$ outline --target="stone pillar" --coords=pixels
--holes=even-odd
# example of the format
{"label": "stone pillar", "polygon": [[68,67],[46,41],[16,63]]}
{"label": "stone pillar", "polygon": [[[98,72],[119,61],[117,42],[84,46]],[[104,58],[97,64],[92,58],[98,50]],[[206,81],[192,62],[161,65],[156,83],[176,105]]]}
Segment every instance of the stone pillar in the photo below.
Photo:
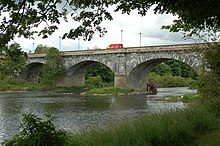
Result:
{"label": "stone pillar", "polygon": [[126,71],[126,55],[122,54],[119,54],[118,56],[117,54],[116,70],[115,76],[114,79],[114,86],[118,88],[128,88],[127,76]]}
{"label": "stone pillar", "polygon": [[80,75],[72,77],[70,76],[71,77],[66,76],[65,78],[61,80],[56,83],[57,86],[84,86],[85,84],[85,80],[84,76]]}
{"label": "stone pillar", "polygon": [[114,86],[118,88],[122,88],[123,89],[128,88],[127,77],[124,75],[116,74],[114,80]]}

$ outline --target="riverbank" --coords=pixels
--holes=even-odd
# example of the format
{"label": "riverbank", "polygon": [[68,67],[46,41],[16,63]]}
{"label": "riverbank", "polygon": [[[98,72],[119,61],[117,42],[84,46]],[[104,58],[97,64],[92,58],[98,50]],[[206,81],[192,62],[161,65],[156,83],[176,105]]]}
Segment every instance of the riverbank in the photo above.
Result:
{"label": "riverbank", "polygon": [[47,85],[37,83],[27,82],[20,82],[15,80],[11,80],[8,82],[0,82],[0,92],[19,92],[36,91],[49,91],[66,92],[70,92],[75,94],[79,94],[89,89],[83,86],[78,87],[76,86],[67,87],[63,86],[59,86]]}
{"label": "riverbank", "polygon": [[[219,129],[220,121],[219,114],[220,111],[218,107],[219,103],[219,99],[212,101],[206,101],[210,103],[205,105],[200,103],[191,105],[185,109],[171,111],[154,114],[150,116],[141,118],[131,123],[126,122],[115,127],[110,127],[106,129],[101,129],[97,128],[79,132],[78,134],[75,134],[70,137],[69,144],[81,146],[88,145],[113,145],[118,146],[123,145],[130,146],[165,145],[169,146],[176,145],[180,146],[185,145],[205,143],[202,138],[205,137],[215,138],[211,141],[219,141]],[[207,141],[212,140],[207,138]]]}
{"label": "riverbank", "polygon": [[[143,146],[157,145],[172,146],[176,145],[180,146],[191,145],[201,145],[210,142],[214,144],[218,144],[219,139],[220,111],[219,105],[220,103],[220,99],[210,99],[203,103],[199,102],[191,104],[185,109],[179,109],[153,114],[139,118],[132,122],[127,122],[119,123],[115,126],[110,127],[106,128],[87,128],[83,130],[79,131],[75,134],[71,134],[63,135],[62,139],[53,139],[54,141],[58,140],[64,143],[60,145],[88,146],[86,145],[97,146],[101,145],[128,146]],[[32,136],[28,134],[19,138],[18,135],[10,141],[8,141],[9,145],[15,143],[21,143],[25,145],[25,142],[39,140],[38,137]],[[46,136],[50,130],[39,134],[42,137]],[[43,139],[39,141],[42,142],[47,139]],[[37,132],[42,129],[37,128]],[[60,130],[56,130],[55,132],[51,132],[55,133]],[[44,124],[46,122],[39,122]],[[32,125],[35,127],[36,125]]]}

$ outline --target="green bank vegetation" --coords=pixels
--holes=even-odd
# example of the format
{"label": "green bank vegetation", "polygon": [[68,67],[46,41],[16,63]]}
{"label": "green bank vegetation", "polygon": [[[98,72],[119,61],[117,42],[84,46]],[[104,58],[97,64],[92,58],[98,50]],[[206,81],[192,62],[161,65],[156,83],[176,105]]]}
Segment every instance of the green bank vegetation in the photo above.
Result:
{"label": "green bank vegetation", "polygon": [[126,94],[132,92],[132,90],[128,89],[123,89],[112,87],[107,87],[103,88],[93,88],[86,92],[85,93],[84,95],[115,95]]}
{"label": "green bank vegetation", "polygon": [[174,76],[171,74],[159,75],[153,72],[149,73],[148,72],[148,76],[147,79],[153,81],[157,86],[158,87],[188,87],[195,83],[197,81],[194,79],[190,78],[186,78],[179,76]]}
{"label": "green bank vegetation", "polygon": [[171,60],[160,64],[150,71],[147,75],[147,80],[150,80],[155,82],[158,87],[188,87],[193,84],[197,80],[198,76],[198,74],[188,65],[184,63],[178,62],[180,61]]}
{"label": "green bank vegetation", "polygon": [[9,78],[5,78],[0,81],[0,91],[39,91],[56,90],[65,90],[80,91],[84,91],[85,89],[85,87],[78,87],[74,86],[70,87],[58,86],[54,86],[43,84],[28,82],[21,82],[16,79],[12,78],[8,79]]}

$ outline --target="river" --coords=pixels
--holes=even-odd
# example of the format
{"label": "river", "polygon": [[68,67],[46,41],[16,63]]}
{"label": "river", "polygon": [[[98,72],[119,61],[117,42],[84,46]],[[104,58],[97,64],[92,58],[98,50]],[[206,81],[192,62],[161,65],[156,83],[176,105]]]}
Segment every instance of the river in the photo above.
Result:
{"label": "river", "polygon": [[169,95],[183,95],[181,94],[196,92],[183,87],[177,88],[158,88],[158,95],[123,96],[95,97],[78,96],[70,93],[50,91],[46,92],[0,92],[0,142],[6,139],[9,139],[19,131],[18,129],[20,122],[22,118],[22,114],[26,113],[31,112],[43,118],[45,114],[50,114],[55,117],[54,122],[56,126],[65,130],[69,132],[74,132],[80,129],[89,127],[93,126],[97,126],[102,127],[114,125],[121,122],[134,120],[135,118],[139,117],[163,110],[166,110],[174,108],[182,108],[186,105],[181,102],[166,102],[155,100],[158,98]]}

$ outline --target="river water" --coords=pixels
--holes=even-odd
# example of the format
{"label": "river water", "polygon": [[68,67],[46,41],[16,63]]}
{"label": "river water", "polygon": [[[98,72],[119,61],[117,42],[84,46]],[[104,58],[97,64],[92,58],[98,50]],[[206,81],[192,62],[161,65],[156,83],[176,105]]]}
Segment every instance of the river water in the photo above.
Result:
{"label": "river water", "polygon": [[22,118],[22,114],[26,113],[31,112],[43,118],[45,114],[50,114],[55,117],[54,122],[55,125],[69,132],[74,132],[80,129],[89,127],[93,126],[97,126],[102,127],[114,125],[121,122],[134,120],[135,118],[139,117],[163,110],[168,110],[174,108],[182,108],[186,105],[181,102],[166,102],[155,100],[158,98],[169,95],[183,95],[181,94],[196,92],[183,87],[178,88],[158,88],[158,95],[121,96],[97,97],[76,96],[75,94],[62,92],[62,93],[53,91],[45,92],[0,92],[0,142],[6,139],[9,139],[19,131],[18,127]]}

